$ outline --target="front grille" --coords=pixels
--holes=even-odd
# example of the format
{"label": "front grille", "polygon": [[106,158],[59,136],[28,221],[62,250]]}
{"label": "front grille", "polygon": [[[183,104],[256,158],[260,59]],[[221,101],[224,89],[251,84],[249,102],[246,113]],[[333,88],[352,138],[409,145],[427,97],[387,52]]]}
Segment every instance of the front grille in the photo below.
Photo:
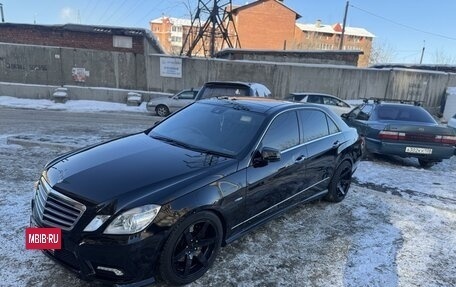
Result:
{"label": "front grille", "polygon": [[34,210],[35,214],[39,220],[46,225],[60,228],[64,230],[71,230],[75,225],[86,209],[85,205],[82,204],[62,194],[51,188],[47,182],[42,178],[39,182],[36,192],[35,199],[35,208]]}

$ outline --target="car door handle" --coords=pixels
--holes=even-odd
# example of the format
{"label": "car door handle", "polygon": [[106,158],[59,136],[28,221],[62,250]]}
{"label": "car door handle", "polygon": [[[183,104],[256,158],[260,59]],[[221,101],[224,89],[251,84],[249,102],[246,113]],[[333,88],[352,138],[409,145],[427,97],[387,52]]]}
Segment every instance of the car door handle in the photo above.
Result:
{"label": "car door handle", "polygon": [[299,163],[305,160],[307,158],[303,155],[301,155],[297,158],[296,158],[295,162],[298,163]]}

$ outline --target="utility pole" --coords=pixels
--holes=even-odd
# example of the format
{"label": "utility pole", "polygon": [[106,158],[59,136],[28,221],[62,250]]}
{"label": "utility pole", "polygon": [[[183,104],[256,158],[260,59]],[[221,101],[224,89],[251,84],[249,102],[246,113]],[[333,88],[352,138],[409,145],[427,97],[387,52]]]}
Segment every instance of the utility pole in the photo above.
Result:
{"label": "utility pole", "polygon": [[423,40],[423,46],[420,59],[420,63],[421,65],[423,60],[425,49],[425,40]]}
{"label": "utility pole", "polygon": [[[216,50],[222,49],[226,46],[230,48],[235,47],[240,47],[239,39],[232,15],[232,0],[198,0],[198,6],[195,13],[193,15],[190,29],[185,37],[180,54],[182,55],[186,54],[188,56],[197,55],[202,48],[205,57],[214,57]],[[188,47],[189,47],[187,51],[184,50]]]}
{"label": "utility pole", "polygon": [[3,5],[4,4],[0,3],[0,8],[1,20],[3,24],[5,22],[4,18]]}
{"label": "utility pole", "polygon": [[347,1],[346,4],[344,16],[343,23],[341,38],[339,46],[339,50],[341,50],[343,49],[343,45],[345,32],[346,21],[348,12],[349,5],[349,1]]}

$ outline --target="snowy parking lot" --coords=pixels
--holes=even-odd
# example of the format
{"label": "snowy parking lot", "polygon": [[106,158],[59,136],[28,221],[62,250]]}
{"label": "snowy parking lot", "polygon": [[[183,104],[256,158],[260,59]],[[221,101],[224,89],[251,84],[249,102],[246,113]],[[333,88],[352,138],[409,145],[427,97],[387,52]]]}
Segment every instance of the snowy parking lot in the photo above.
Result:
{"label": "snowy parking lot", "polygon": [[[456,157],[444,161],[427,170],[420,168],[415,160],[386,157],[375,157],[361,163],[347,198],[337,205],[321,201],[298,206],[222,249],[214,265],[207,274],[189,286],[456,286]],[[57,104],[44,100],[26,100],[0,96],[0,222],[0,286],[96,286],[80,280],[70,272],[51,261],[40,252],[25,249],[25,229],[28,225],[33,186],[46,162],[61,153],[78,146],[87,145],[130,133],[138,132],[152,125],[158,118],[147,114],[144,106],[131,107],[86,101],[71,101],[66,104]]]}

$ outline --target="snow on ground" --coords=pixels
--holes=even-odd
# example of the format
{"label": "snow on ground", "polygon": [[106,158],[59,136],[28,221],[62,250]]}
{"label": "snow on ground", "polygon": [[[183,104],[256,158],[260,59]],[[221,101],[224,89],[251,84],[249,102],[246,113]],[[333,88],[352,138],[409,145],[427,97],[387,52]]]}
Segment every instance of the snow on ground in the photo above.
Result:
{"label": "snow on ground", "polygon": [[[420,169],[416,160],[388,157],[374,157],[368,161],[362,161],[354,176],[354,183],[346,199],[337,205],[324,202],[304,204],[294,208],[222,249],[214,265],[207,274],[190,286],[367,286],[456,286],[456,194],[456,156],[429,169]],[[4,127],[0,121],[0,236],[3,240],[0,245],[0,286],[94,286],[76,278],[73,274],[54,263],[38,251],[25,250],[24,231],[29,222],[30,200],[33,194],[33,185],[45,163],[62,152],[60,148],[26,147],[7,143],[7,137],[18,136],[11,127]],[[119,135],[146,124],[143,119],[127,124],[103,119],[95,126],[85,127],[86,123],[58,122],[52,120],[43,125],[38,122],[24,123],[19,136],[72,145],[76,143],[92,144],[111,136]],[[80,104],[68,105],[64,110],[73,111],[79,105],[80,111],[89,112],[104,110],[93,106],[106,104],[97,102],[86,106]],[[15,106],[15,99],[0,97],[0,106]],[[34,104],[25,100],[16,107],[32,108]],[[39,104],[39,109],[47,109],[59,104]]]}
{"label": "snow on ground", "polygon": [[[357,171],[354,176],[357,182],[363,186],[378,187],[387,192],[399,194],[404,197],[413,197],[424,203],[435,205],[444,206],[449,202],[456,204],[456,157],[445,160],[428,169],[420,168],[417,161],[412,159],[405,159],[393,157],[381,156],[377,156],[371,161],[362,161]],[[456,206],[451,207],[456,211]]]}
{"label": "snow on ground", "polygon": [[136,112],[147,113],[145,101],[139,107],[131,106],[127,106],[126,104],[100,101],[86,100],[69,100],[65,103],[56,103],[53,101],[45,99],[27,99],[4,96],[0,96],[0,106],[31,109],[41,109],[58,110],[74,112],[112,112],[116,111],[131,112]]}

